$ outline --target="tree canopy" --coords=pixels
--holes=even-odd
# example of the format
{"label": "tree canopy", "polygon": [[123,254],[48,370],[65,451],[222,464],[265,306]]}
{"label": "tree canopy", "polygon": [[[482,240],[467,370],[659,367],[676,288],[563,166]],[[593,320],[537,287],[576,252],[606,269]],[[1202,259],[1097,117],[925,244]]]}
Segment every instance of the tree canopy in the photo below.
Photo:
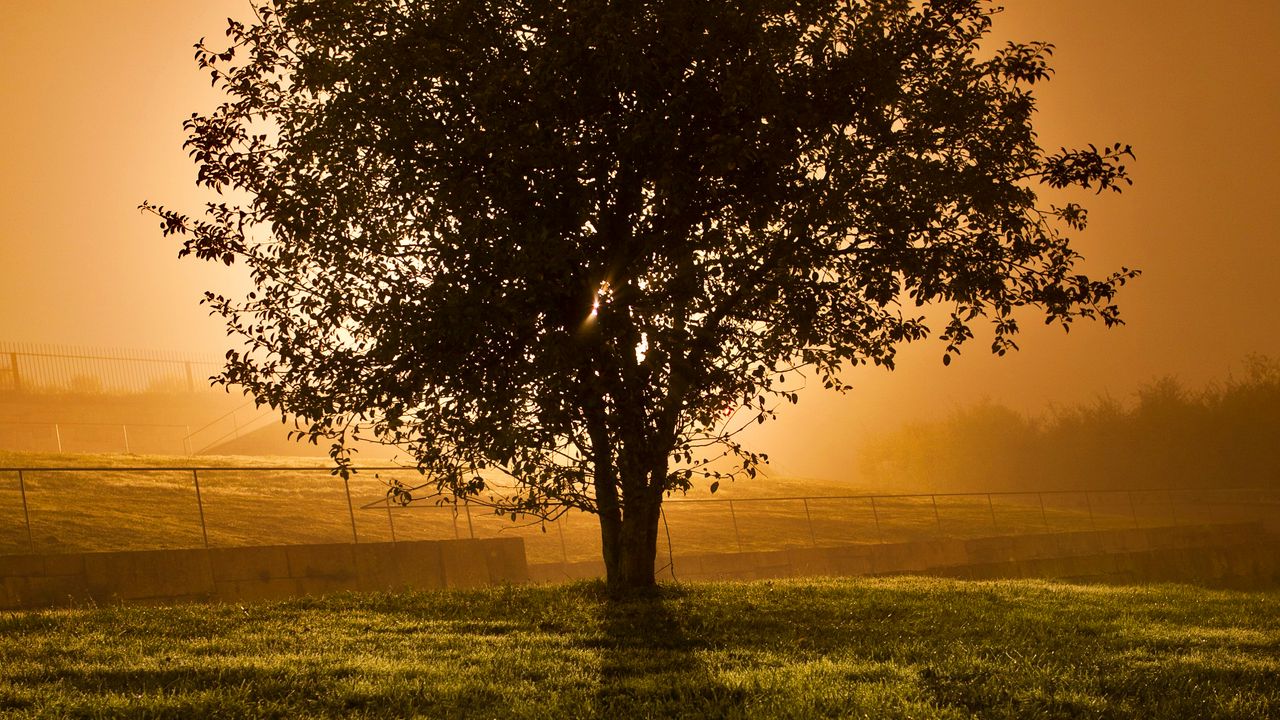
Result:
{"label": "tree canopy", "polygon": [[186,237],[180,254],[248,266],[257,288],[246,297],[205,296],[246,347],[229,352],[223,380],[304,421],[312,438],[334,438],[338,465],[351,463],[344,444],[356,431],[404,449],[443,491],[486,496],[499,476],[516,487],[493,500],[501,512],[551,514],[568,507],[599,513],[610,586],[621,590],[651,585],[661,498],[726,471],[704,458],[728,453],[737,472],[752,474],[762,458],[733,439],[743,423],[762,422],[809,377],[841,389],[841,369],[866,362],[893,367],[896,346],[929,335],[920,307],[945,302],[952,319],[936,333],[948,363],[981,323],[990,323],[992,352],[1014,350],[1018,307],[1035,307],[1048,323],[1090,318],[1119,323],[1114,295],[1133,270],[1096,279],[1083,275],[1067,234],[1085,228],[1086,212],[1077,203],[1045,204],[1037,190],[1075,187],[1117,192],[1126,182],[1127,145],[1046,151],[1036,143],[1032,86],[1050,76],[1048,43],[983,45],[998,9],[981,0],[744,0],[690,3],[685,0],[278,0],[255,3],[253,22],[229,21],[226,44],[198,43],[196,58],[228,100],[185,124],[200,183],[226,196],[195,217],[148,203],[167,233]]}

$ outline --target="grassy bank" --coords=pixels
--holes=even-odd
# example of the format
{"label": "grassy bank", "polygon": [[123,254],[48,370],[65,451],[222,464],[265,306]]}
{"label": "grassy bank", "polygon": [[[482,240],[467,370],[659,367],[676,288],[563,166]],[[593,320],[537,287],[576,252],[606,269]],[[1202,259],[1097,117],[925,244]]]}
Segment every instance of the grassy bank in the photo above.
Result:
{"label": "grassy bank", "polygon": [[96,609],[0,614],[0,715],[17,718],[45,716],[252,717],[891,717],[1280,718],[1280,594],[1221,592],[1181,586],[1126,588],[1056,585],[1038,582],[971,583],[903,578],[673,586],[653,600],[610,605],[595,584],[393,596],[341,596],[266,605]]}

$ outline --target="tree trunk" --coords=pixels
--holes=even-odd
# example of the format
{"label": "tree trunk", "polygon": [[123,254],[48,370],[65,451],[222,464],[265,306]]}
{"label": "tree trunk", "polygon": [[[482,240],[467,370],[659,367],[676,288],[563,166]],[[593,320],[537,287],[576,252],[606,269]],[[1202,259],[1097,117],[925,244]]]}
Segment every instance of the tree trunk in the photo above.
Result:
{"label": "tree trunk", "polygon": [[655,567],[658,526],[667,470],[665,453],[644,453],[651,458],[657,454],[658,460],[619,463],[617,478],[621,487],[621,514],[620,521],[601,513],[602,537],[609,592],[616,596],[634,595],[652,589],[656,584]]}
{"label": "tree trunk", "polygon": [[[613,595],[629,595],[649,589],[656,585],[655,567],[658,526],[660,515],[660,496],[656,498],[646,492],[643,498],[631,498],[627,500],[621,523],[610,523],[602,516],[602,532],[605,542],[605,559],[608,588]],[[615,533],[616,540],[611,543],[608,536]]]}
{"label": "tree trunk", "polygon": [[611,437],[602,402],[594,401],[586,406],[587,429],[592,443],[596,498],[601,530],[602,550],[609,592],[616,597],[642,593],[656,586],[655,566],[658,525],[668,469],[667,464],[668,452],[653,450],[656,441],[632,422]]}
{"label": "tree trunk", "polygon": [[600,509],[599,514],[599,519],[601,531],[602,551],[606,571],[606,575],[612,588],[612,578],[618,577],[620,572],[622,517],[621,513],[615,506],[612,510]]}

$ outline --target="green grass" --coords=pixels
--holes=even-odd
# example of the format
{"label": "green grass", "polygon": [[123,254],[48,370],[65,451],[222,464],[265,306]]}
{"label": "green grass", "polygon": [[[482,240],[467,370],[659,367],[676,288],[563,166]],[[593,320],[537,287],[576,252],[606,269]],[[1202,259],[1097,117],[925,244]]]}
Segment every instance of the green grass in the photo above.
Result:
{"label": "green grass", "polygon": [[[25,472],[23,480],[32,532],[28,542],[18,476],[13,472],[0,472],[0,553],[63,552],[198,547],[204,543],[192,473],[176,469],[194,464],[226,470],[200,470],[201,501],[210,545],[217,547],[256,545],[351,542],[353,513],[358,541],[423,540],[516,535],[524,538],[530,563],[599,559],[599,530],[594,516],[573,512],[554,524],[511,522],[478,505],[459,512],[427,502],[403,508],[378,507],[391,477],[413,487],[424,480],[413,470],[356,474],[349,482],[355,513],[348,508],[343,481],[329,473],[324,459],[225,456],[71,455],[0,452],[0,467],[52,467],[155,468],[147,472]],[[713,498],[704,487],[668,499],[660,535],[660,554],[683,554],[907,541],[937,537],[966,537],[1163,525],[1206,519],[1203,505],[1172,506],[1164,493],[1043,495],[1033,494],[951,497],[921,498],[857,498],[878,490],[822,480],[769,477],[726,484]],[[315,467],[308,471],[252,472],[238,467]]]}
{"label": "green grass", "polygon": [[610,603],[597,584],[390,595],[345,595],[250,606],[111,607],[0,614],[0,717],[414,717],[555,718],[575,717],[1162,718],[1280,718],[1280,592],[1222,592],[1184,586],[1128,587],[1071,586],[1029,581],[983,583],[897,578],[674,585],[649,600]]}

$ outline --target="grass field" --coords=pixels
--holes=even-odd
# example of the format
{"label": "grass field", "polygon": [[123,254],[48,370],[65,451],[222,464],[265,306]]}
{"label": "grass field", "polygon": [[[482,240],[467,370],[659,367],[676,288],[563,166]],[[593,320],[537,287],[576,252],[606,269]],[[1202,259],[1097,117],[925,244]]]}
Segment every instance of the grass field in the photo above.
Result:
{"label": "grass field", "polygon": [[[423,481],[413,470],[357,474],[350,479],[351,508],[342,479],[331,475],[322,459],[229,456],[75,455],[0,452],[0,468],[29,467],[155,468],[149,471],[25,471],[21,484],[16,472],[0,472],[0,553],[97,551],[192,547],[217,546],[350,542],[354,539],[365,542],[467,537],[522,536],[531,563],[599,559],[599,534],[595,517],[573,512],[554,524],[511,522],[482,507],[438,507],[428,500],[408,507],[385,507],[386,481],[393,477],[411,486]],[[683,554],[904,541],[941,536],[958,537],[1164,525],[1192,519],[1193,505],[1174,506],[1165,493],[1089,493],[867,498],[876,489],[816,480],[770,477],[726,485],[714,498],[704,489],[667,499],[658,553]],[[192,471],[177,469],[199,464],[199,501]],[[255,470],[282,466],[314,469],[293,471]],[[27,538],[26,518],[31,518],[31,538]]]}
{"label": "grass field", "polygon": [[1070,586],[1028,581],[983,583],[899,578],[673,585],[651,600],[610,603],[597,583],[368,597],[348,595],[253,606],[122,607],[0,614],[0,717],[414,717],[555,718],[577,717],[1160,718],[1280,718],[1280,593],[1220,592],[1185,586],[1127,587]]}

